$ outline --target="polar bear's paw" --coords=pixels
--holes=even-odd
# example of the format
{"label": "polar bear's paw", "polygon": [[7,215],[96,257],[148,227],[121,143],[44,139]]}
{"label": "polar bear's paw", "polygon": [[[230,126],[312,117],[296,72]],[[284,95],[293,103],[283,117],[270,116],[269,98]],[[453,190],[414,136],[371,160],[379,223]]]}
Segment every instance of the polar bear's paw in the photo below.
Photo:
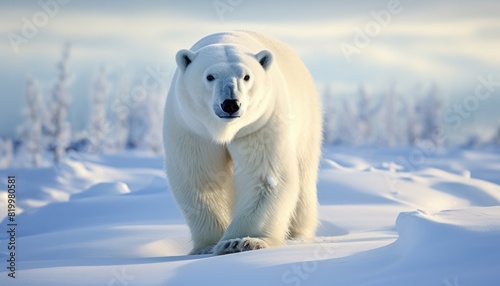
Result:
{"label": "polar bear's paw", "polygon": [[263,239],[248,237],[239,238],[224,240],[220,241],[213,249],[213,253],[216,255],[220,255],[233,253],[266,248],[268,247],[267,243]]}

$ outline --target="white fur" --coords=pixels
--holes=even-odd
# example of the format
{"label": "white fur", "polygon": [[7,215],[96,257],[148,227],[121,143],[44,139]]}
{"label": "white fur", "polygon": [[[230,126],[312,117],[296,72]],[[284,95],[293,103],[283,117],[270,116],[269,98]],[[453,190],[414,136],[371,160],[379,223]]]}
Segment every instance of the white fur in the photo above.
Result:
{"label": "white fur", "polygon": [[[171,190],[188,222],[194,245],[192,253],[211,253],[222,254],[281,245],[287,237],[298,237],[309,238],[313,236],[317,225],[317,206],[316,183],[321,140],[321,108],[311,77],[298,56],[286,45],[268,36],[252,32],[237,31],[210,35],[202,39],[189,50],[180,50],[176,57],[178,68],[174,76],[165,107],[164,141],[167,175]],[[239,118],[220,118],[222,102],[230,97],[240,100]],[[209,74],[215,78],[211,82],[206,78]],[[249,75],[249,80],[244,80],[244,75]]]}

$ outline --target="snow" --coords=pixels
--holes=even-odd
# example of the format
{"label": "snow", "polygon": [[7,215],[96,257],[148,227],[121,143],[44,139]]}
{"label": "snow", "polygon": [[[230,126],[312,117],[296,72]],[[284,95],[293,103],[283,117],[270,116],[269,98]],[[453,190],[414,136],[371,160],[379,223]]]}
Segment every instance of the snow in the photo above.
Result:
{"label": "snow", "polygon": [[272,189],[276,188],[278,184],[275,179],[271,176],[269,176],[267,178],[266,177],[267,183],[271,189]]}
{"label": "snow", "polygon": [[[189,230],[169,191],[164,177],[162,157],[138,152],[128,152],[104,155],[88,154],[70,154],[65,162],[52,167],[0,169],[0,177],[15,175],[17,180],[17,266],[15,279],[9,278],[5,262],[8,258],[6,220],[2,221],[0,237],[0,285],[346,285],[496,285],[500,279],[500,166],[500,150],[433,150],[414,161],[415,148],[327,147],[324,151],[318,184],[320,226],[313,242],[288,241],[285,246],[222,256],[202,255],[186,255],[190,249]],[[0,184],[0,220],[7,215],[7,180],[1,179]],[[269,184],[276,183],[274,177],[268,177]]]}
{"label": "snow", "polygon": [[123,194],[130,193],[130,190],[126,184],[122,182],[108,182],[106,183],[99,183],[94,185],[84,192],[75,194],[71,196],[71,200],[85,198],[91,198],[97,196],[109,195],[118,194]]}

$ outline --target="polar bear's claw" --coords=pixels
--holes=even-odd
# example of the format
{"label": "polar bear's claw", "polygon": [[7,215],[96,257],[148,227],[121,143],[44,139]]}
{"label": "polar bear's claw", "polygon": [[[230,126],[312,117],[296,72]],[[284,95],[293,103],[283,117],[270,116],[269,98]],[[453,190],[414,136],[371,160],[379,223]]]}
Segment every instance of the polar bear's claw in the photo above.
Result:
{"label": "polar bear's claw", "polygon": [[227,254],[246,251],[267,248],[268,246],[266,242],[262,239],[249,237],[240,238],[224,240],[219,242],[214,248],[214,254],[219,255]]}

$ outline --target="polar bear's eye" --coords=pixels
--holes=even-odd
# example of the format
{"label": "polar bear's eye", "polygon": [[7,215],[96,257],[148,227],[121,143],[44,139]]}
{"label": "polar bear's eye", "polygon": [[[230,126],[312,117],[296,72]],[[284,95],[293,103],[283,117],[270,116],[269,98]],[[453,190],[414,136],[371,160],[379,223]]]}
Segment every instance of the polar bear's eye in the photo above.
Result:
{"label": "polar bear's eye", "polygon": [[207,75],[206,79],[209,81],[213,81],[215,79],[213,75],[209,74],[210,75]]}
{"label": "polar bear's eye", "polygon": [[250,77],[249,75],[245,75],[244,80],[247,81],[251,78]]}

